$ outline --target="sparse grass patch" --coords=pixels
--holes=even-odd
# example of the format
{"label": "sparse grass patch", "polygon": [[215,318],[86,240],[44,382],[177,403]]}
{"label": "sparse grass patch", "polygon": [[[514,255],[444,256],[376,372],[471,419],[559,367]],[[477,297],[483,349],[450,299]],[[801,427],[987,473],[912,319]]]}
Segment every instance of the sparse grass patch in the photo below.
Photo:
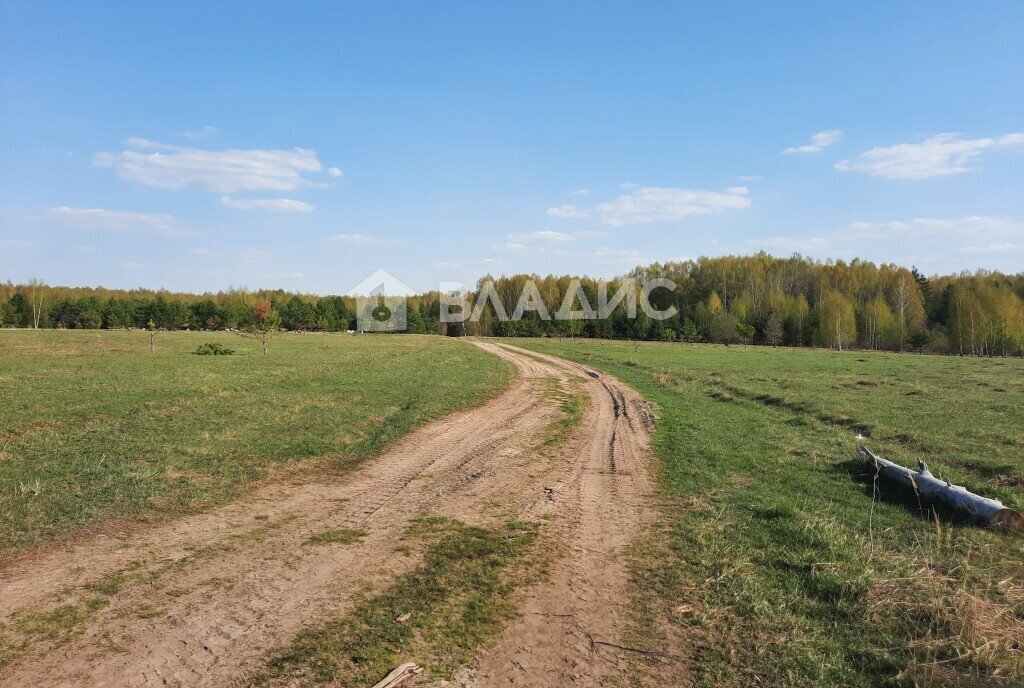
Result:
{"label": "sparse grass patch", "polygon": [[374,684],[401,662],[414,659],[426,668],[425,680],[448,679],[457,668],[470,662],[476,650],[496,634],[515,610],[512,596],[524,557],[535,537],[534,525],[515,522],[494,530],[471,526],[452,520],[430,517],[417,520],[407,537],[425,539],[428,543],[423,564],[379,593],[367,595],[349,615],[301,633],[283,652],[276,656],[253,682],[268,686],[319,686],[360,687]]}
{"label": "sparse grass patch", "polygon": [[361,541],[367,534],[366,530],[351,528],[339,528],[326,530],[311,536],[306,540],[306,544],[316,545],[333,544],[350,544]]}
{"label": "sparse grass patch", "polygon": [[576,380],[570,379],[561,384],[557,378],[545,378],[542,382],[545,396],[554,401],[558,405],[560,412],[559,416],[549,423],[541,432],[539,443],[541,452],[545,455],[551,455],[568,440],[574,428],[578,426],[589,401],[589,397],[580,389],[580,385]]}

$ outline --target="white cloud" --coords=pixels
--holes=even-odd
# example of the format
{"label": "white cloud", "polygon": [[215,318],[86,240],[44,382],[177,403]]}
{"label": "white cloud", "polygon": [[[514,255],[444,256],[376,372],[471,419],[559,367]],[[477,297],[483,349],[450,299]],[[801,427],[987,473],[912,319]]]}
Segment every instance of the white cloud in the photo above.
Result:
{"label": "white cloud", "polygon": [[343,171],[338,167],[334,166],[327,169],[327,173],[334,178],[339,178],[343,176]]}
{"label": "white cloud", "polygon": [[216,254],[211,249],[205,248],[195,248],[189,250],[188,254],[199,257],[210,257]]}
{"label": "white cloud", "polygon": [[125,145],[131,148],[172,151],[177,149],[172,145],[164,144],[140,137],[130,137],[124,141]]}
{"label": "white cloud", "polygon": [[500,265],[503,261],[497,259],[489,258],[485,258],[480,261],[481,264],[488,265]]}
{"label": "white cloud", "polygon": [[492,251],[499,251],[506,250],[521,251],[527,249],[527,245],[519,242],[510,241],[503,244],[494,245],[490,246]]}
{"label": "white cloud", "polygon": [[567,242],[576,240],[575,236],[569,234],[547,230],[534,231],[536,232],[527,233],[509,234],[508,237],[509,241],[516,243],[521,243],[533,241],[556,242]]}
{"label": "white cloud", "polygon": [[782,151],[783,154],[800,154],[817,153],[834,144],[842,137],[842,130],[824,130],[815,134],[810,137],[810,143],[800,146],[787,148]]}
{"label": "white cloud", "polygon": [[720,191],[697,190],[656,187],[640,187],[628,194],[620,196],[613,201],[599,204],[596,209],[602,223],[615,226],[663,221],[677,221],[691,215],[718,214],[724,210],[748,208],[751,204],[748,189],[744,187],[733,187]]}
{"label": "white cloud", "polygon": [[548,216],[563,218],[571,218],[576,219],[585,218],[589,216],[590,211],[570,204],[565,204],[561,206],[548,208],[546,212]]}
{"label": "white cloud", "polygon": [[122,211],[115,211],[96,208],[76,208],[61,206],[51,208],[46,211],[47,217],[65,226],[84,230],[139,232],[170,236],[193,236],[195,232],[181,226],[171,214],[156,214]]}
{"label": "white cloud", "polygon": [[280,212],[305,213],[313,211],[316,207],[311,204],[304,202],[286,198],[264,199],[238,199],[227,196],[223,196],[220,201],[223,205],[243,210],[266,210]]}
{"label": "white cloud", "polygon": [[330,240],[344,243],[362,245],[397,244],[402,242],[400,239],[354,233],[356,234],[337,234],[329,237]]}
{"label": "white cloud", "polygon": [[126,143],[130,149],[117,153],[102,152],[94,155],[93,164],[98,167],[113,167],[122,179],[145,186],[167,189],[179,189],[193,187],[220,193],[232,193],[242,190],[272,190],[285,191],[322,184],[309,179],[304,175],[324,172],[315,151],[299,148],[289,150],[233,149],[218,151],[170,146],[140,138],[131,138]]}
{"label": "white cloud", "polygon": [[748,182],[753,182],[760,181],[764,178],[759,175],[743,175],[738,177],[738,180]]}
{"label": "white cloud", "polygon": [[127,269],[141,269],[145,268],[145,265],[140,263],[127,261],[120,264],[122,268]]}
{"label": "white cloud", "polygon": [[994,148],[1024,144],[1024,133],[1014,133],[996,138],[964,139],[954,133],[942,133],[918,143],[907,143],[884,147],[877,147],[861,154],[852,160],[842,160],[835,165],[837,170],[863,172],[888,179],[917,180],[966,172],[977,168],[976,163],[985,151]]}
{"label": "white cloud", "polygon": [[578,188],[570,191],[570,195],[583,196],[588,195],[592,192],[587,188]]}

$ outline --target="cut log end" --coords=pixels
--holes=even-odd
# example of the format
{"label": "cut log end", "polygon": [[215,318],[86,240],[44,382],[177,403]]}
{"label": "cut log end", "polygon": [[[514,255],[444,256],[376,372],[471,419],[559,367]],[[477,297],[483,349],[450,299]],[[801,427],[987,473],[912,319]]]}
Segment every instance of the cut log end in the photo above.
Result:
{"label": "cut log end", "polygon": [[994,514],[989,523],[991,527],[1014,532],[1024,532],[1024,515],[1010,508],[1004,508]]}

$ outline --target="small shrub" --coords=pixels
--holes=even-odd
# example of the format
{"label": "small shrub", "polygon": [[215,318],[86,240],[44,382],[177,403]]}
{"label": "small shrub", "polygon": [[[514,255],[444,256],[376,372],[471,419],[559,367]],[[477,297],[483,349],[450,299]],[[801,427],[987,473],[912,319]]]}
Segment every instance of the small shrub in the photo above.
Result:
{"label": "small shrub", "polygon": [[235,353],[233,349],[228,348],[218,343],[203,343],[193,352],[197,355],[231,355]]}

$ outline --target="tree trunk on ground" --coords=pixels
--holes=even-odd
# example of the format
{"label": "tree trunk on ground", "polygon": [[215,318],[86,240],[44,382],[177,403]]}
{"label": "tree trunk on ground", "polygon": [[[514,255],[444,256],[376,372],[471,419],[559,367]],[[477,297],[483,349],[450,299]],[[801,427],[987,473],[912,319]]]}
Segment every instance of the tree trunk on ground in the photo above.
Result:
{"label": "tree trunk on ground", "polygon": [[421,668],[413,662],[409,662],[401,665],[388,674],[389,675],[373,686],[373,688],[394,688],[403,684],[410,679],[422,672]]}
{"label": "tree trunk on ground", "polygon": [[1024,517],[1018,512],[1005,506],[1002,502],[973,494],[965,488],[936,478],[932,475],[923,461],[919,461],[919,471],[912,470],[882,458],[861,445],[860,452],[863,457],[873,462],[879,475],[914,490],[919,496],[932,503],[939,503],[959,511],[989,526],[1007,530],[1024,531]]}

